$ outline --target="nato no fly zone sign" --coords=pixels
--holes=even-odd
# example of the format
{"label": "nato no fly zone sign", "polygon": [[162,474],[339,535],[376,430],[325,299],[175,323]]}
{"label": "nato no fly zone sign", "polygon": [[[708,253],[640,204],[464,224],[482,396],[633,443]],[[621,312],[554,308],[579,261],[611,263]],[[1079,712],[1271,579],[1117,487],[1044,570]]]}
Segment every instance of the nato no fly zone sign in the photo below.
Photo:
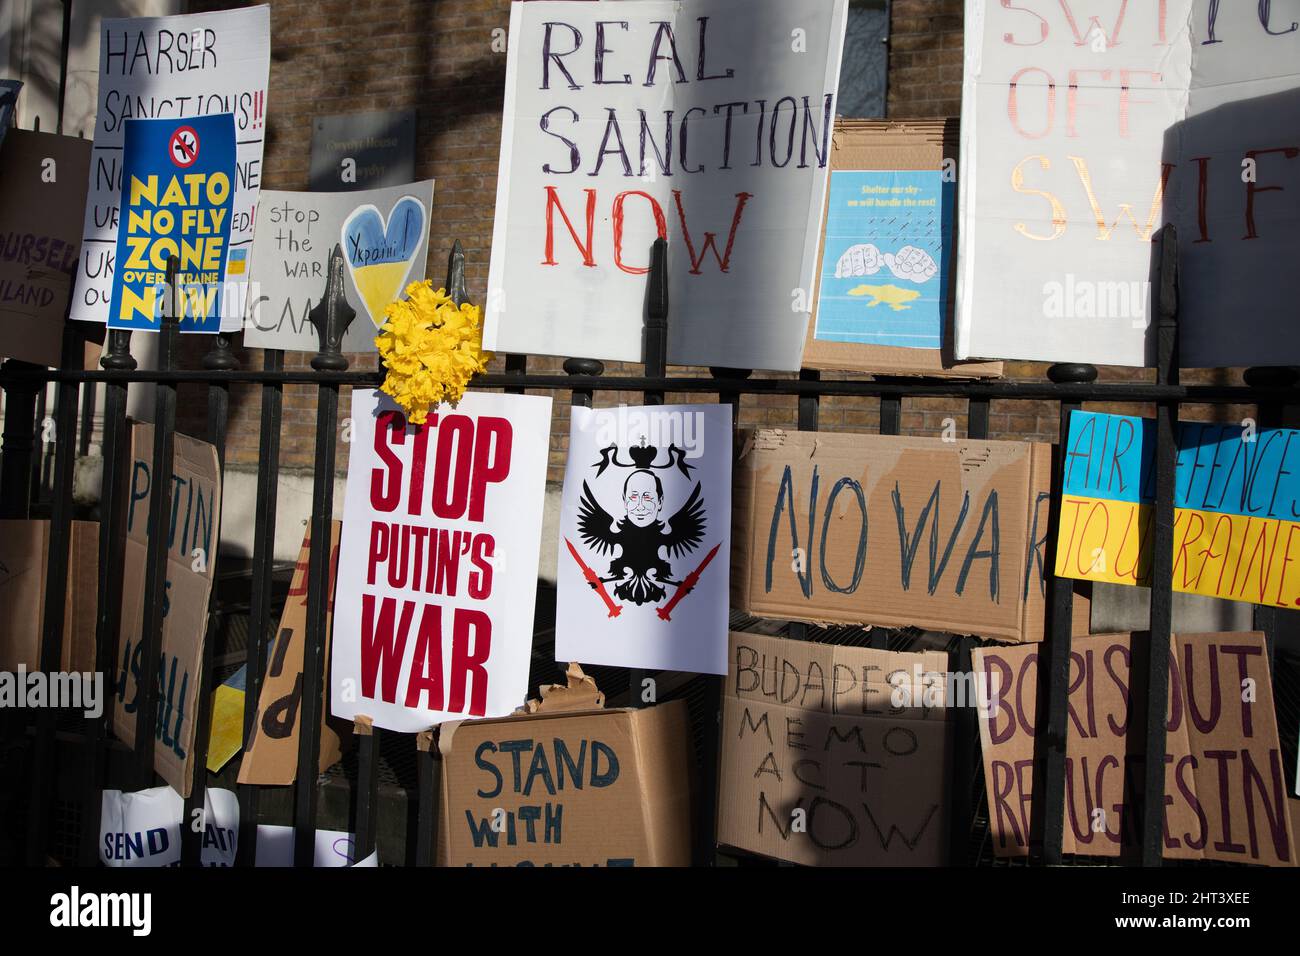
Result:
{"label": "nato no fly zone sign", "polygon": [[232,113],[180,119],[139,119],[125,121],[119,225],[109,321],[109,328],[159,330],[168,262],[175,256],[178,262],[178,318],[181,332],[218,332],[221,312],[220,296],[227,269],[235,160],[235,127]]}

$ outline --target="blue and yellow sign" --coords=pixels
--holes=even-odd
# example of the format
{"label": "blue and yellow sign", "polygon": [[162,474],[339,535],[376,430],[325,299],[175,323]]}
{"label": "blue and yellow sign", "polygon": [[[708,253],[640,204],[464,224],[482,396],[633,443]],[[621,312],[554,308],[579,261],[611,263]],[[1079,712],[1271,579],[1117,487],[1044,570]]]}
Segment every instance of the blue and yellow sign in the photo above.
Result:
{"label": "blue and yellow sign", "polygon": [[[1183,422],[1177,431],[1173,590],[1290,609],[1300,606],[1300,430],[1255,428],[1248,421],[1245,425]],[[1154,470],[1155,422],[1135,417],[1077,411],[1072,414],[1065,456],[1056,565],[1057,576],[1139,586],[1151,585],[1154,532]]]}
{"label": "blue and yellow sign", "polygon": [[232,113],[175,119],[139,119],[125,120],[119,226],[108,328],[156,331],[160,328],[168,259],[178,257],[179,331],[216,333],[220,326],[222,288],[227,264],[235,174],[235,127]]}

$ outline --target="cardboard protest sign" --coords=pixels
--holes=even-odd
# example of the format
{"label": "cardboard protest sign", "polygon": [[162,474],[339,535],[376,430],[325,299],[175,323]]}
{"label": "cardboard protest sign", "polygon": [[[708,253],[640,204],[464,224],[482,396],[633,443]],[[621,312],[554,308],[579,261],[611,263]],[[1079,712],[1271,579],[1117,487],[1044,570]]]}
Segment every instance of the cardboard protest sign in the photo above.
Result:
{"label": "cardboard protest sign", "polygon": [[[162,597],[164,614],[158,676],[159,691],[155,735],[154,766],[163,779],[184,797],[189,797],[192,777],[193,745],[202,654],[207,625],[207,613],[216,569],[218,519],[221,507],[221,478],[215,446],[177,433],[170,487],[172,521],[167,521],[166,588]],[[153,425],[135,422],[132,431],[132,464],[130,474],[121,625],[113,683],[116,700],[113,712],[113,732],[121,740],[133,742],[141,678],[151,664],[143,660],[143,640],[145,582],[149,542],[147,524],[149,501],[156,477],[152,472]]]}
{"label": "cardboard protest sign", "polygon": [[[1170,647],[1165,786],[1164,857],[1176,859],[1208,859],[1268,865],[1294,865],[1295,852],[1264,637],[1259,633],[1175,634]],[[1130,692],[1134,661],[1146,661],[1145,635],[1075,637],[1071,650],[1065,791],[1064,853],[1114,857],[1136,852],[1140,845],[1135,808],[1142,800],[1144,764],[1141,707]],[[998,691],[980,721],[993,848],[999,856],[1028,856],[1034,799],[1034,736],[1041,720],[1036,709],[1038,654],[1034,648],[987,647],[974,650],[975,669]]]}
{"label": "cardboard protest sign", "polygon": [[[1300,438],[1296,430],[1182,422],[1177,431],[1173,589],[1177,591],[1286,608],[1300,606],[1300,541],[1293,558],[1292,539],[1300,530],[1300,481],[1286,465],[1291,442]],[[1060,515],[1056,573],[1064,577],[1150,587],[1153,566],[1155,421],[1134,417],[1077,411],[1071,416]]]}
{"label": "cardboard protest sign", "polygon": [[[304,537],[267,665],[251,737],[239,771],[238,782],[242,784],[287,785],[296,781],[300,727],[298,721],[303,689],[303,663],[307,624],[308,579],[311,539],[309,528]],[[322,774],[341,757],[341,733],[350,734],[350,728],[334,727],[327,706],[322,713],[318,769]],[[339,554],[340,522],[334,520],[331,524],[329,596],[327,607],[324,656],[329,661],[334,607],[334,593]]]}
{"label": "cardboard protest sign", "polygon": [[730,554],[732,426],[729,404],[573,409],[560,519],[555,650],[558,660],[718,674],[725,673]]}
{"label": "cardboard protest sign", "polygon": [[1001,363],[955,363],[951,357],[951,305],[953,278],[957,122],[943,119],[897,122],[839,119],[835,125],[819,264],[817,296],[804,348],[803,366],[809,368],[962,377],[1000,376]]}
{"label": "cardboard protest sign", "polygon": [[550,422],[551,398],[467,392],[456,407],[432,408],[424,425],[409,427],[405,414],[383,393],[357,388],[352,397],[353,429],[339,561],[331,674],[331,713],[348,720],[368,716],[376,727],[411,732],[460,716],[504,716],[524,701],[530,660]]}
{"label": "cardboard protest sign", "polygon": [[[15,671],[22,665],[29,672],[41,670],[40,654],[44,631],[45,594],[49,555],[50,524],[48,520],[0,520],[0,671]],[[99,526],[97,522],[72,521],[64,625],[59,669],[65,672],[91,673],[97,669],[95,646]]]}
{"label": "cardboard protest sign", "polygon": [[[950,739],[942,677],[947,671],[947,655],[939,652],[902,653],[792,641],[763,635],[732,633],[723,705],[723,745],[718,822],[718,843],[797,863],[828,866],[945,865],[948,846],[947,801]],[[928,706],[922,698],[893,700],[900,677],[908,686],[934,680],[938,706]]]}
{"label": "cardboard protest sign", "polygon": [[[245,346],[315,352],[319,350],[319,338],[308,314],[323,292],[329,255],[335,244],[342,242],[349,267],[345,272],[345,295],[357,314],[343,338],[343,352],[372,352],[377,331],[384,323],[384,307],[400,298],[406,284],[425,278],[434,180],[356,192],[315,192],[263,191],[259,203],[260,226],[253,244],[252,273],[257,295],[251,299],[244,335]],[[379,262],[375,252],[386,245],[390,236],[402,254],[390,263]],[[363,280],[364,292],[355,284],[358,273]]]}
{"label": "cardboard protest sign", "polygon": [[1152,239],[1164,221],[1178,225],[1180,261],[1180,361],[1185,367],[1289,364],[1300,354],[1300,333],[1289,320],[1300,286],[1300,272],[1276,267],[1300,253],[1300,142],[1291,131],[1300,126],[1300,34],[1273,4],[1221,4],[1216,0],[1181,0],[1137,5],[1111,2],[1085,10],[1077,3],[1018,6],[986,0],[968,0],[962,125],[964,185],[961,190],[956,352],[958,356],[1145,365],[1150,354]]}
{"label": "cardboard protest sign", "polygon": [[810,304],[848,0],[692,0],[688,2],[635,1],[512,4],[501,154],[484,336],[485,348],[501,351],[640,361],[649,253],[656,236],[668,239],[669,293],[675,317],[669,327],[669,363],[797,370]]}
{"label": "cardboard protest sign", "polygon": [[453,721],[438,728],[438,745],[442,760],[437,857],[440,866],[690,866],[692,767],[687,704],[680,700],[641,709],[602,709],[604,697],[576,665],[570,665],[566,684],[544,688],[542,702],[530,701],[528,713],[504,719]]}
{"label": "cardboard protest sign", "polygon": [[124,122],[122,161],[121,222],[118,231],[108,328],[159,331],[166,292],[166,268],[171,257],[178,258],[178,331],[216,333],[220,328],[222,287],[228,258],[236,145],[233,114],[224,113],[181,120],[133,119]]}
{"label": "cardboard protest sign", "polygon": [[5,136],[0,152],[0,355],[48,366],[60,366],[63,327],[77,261],[85,199],[84,183],[89,173],[90,143],[80,139],[15,129]]}
{"label": "cardboard protest sign", "polygon": [[[115,790],[104,790],[101,814],[100,860],[107,867],[171,867],[181,865],[181,826],[185,807],[181,797],[173,788],[164,786],[132,793]],[[201,851],[201,865],[212,867],[233,867],[237,850],[239,823],[239,803],[235,793],[227,789],[209,788],[205,791],[204,812],[204,833]]]}
{"label": "cardboard protest sign", "polygon": [[[247,296],[247,252],[252,243],[266,127],[266,96],[270,55],[268,5],[226,11],[154,18],[106,19],[101,22],[97,117],[83,229],[84,243],[76,278],[71,318],[107,323],[118,268],[125,268],[117,251],[119,226],[129,225],[119,199],[130,184],[123,176],[125,127],[133,119],[187,120],[186,126],[213,114],[233,113],[236,144],[229,217],[229,252],[220,269],[222,327],[228,331],[239,330],[245,313]],[[199,162],[206,144],[200,143]]]}
{"label": "cardboard protest sign", "polygon": [[[1016,642],[1041,641],[1045,626],[1045,558],[1050,512],[1050,446],[1044,444],[760,430],[746,433],[736,468],[732,598],[734,607],[758,615],[787,619],[926,628]],[[1087,630],[1087,601],[1076,596],[1076,627]]]}

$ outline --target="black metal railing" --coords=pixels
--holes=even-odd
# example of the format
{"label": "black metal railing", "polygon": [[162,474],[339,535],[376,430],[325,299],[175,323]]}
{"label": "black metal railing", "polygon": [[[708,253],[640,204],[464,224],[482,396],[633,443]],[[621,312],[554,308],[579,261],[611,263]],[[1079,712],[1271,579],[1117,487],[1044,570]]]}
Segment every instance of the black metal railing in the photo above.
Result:
{"label": "black metal railing", "polygon": [[[257,385],[261,400],[251,576],[244,739],[249,740],[266,665],[266,637],[275,621],[273,570],[285,385],[315,385],[317,412],[307,623],[293,819],[297,866],[311,866],[316,824],[328,596],[330,541],[341,386],[378,387],[382,372],[350,370],[339,346],[351,312],[342,296],[335,261],[324,297],[311,317],[323,345],[308,369],[286,370],[282,351],[265,350],[261,369],[239,369],[228,335],[216,335],[198,370],[177,367],[176,293],[162,322],[158,369],[140,370],[129,353],[129,332],[110,332],[101,370],[79,371],[81,325],[68,322],[64,370],[49,370],[9,360],[0,369],[5,408],[0,485],[0,517],[25,518],[40,512],[50,519],[47,593],[39,662],[45,671],[59,670],[69,564],[73,471],[78,450],[78,408],[103,384],[103,472],[99,505],[96,662],[106,677],[112,674],[121,616],[130,440],[126,413],[128,384],[149,382],[155,387],[153,475],[171,474],[179,385],[207,386],[207,434],[223,468],[231,385]],[[933,395],[967,403],[967,437],[988,438],[991,400],[1050,401],[1059,405],[1061,439],[1068,434],[1069,416],[1085,402],[1155,403],[1157,410],[1155,556],[1146,687],[1134,686],[1148,754],[1163,753],[1172,605],[1174,430],[1182,404],[1255,406],[1261,425],[1279,425],[1286,405],[1300,403],[1294,369],[1249,369],[1245,386],[1180,384],[1178,377],[1176,244],[1172,227],[1165,227],[1158,250],[1157,381],[1098,382],[1093,365],[1053,365],[1043,382],[833,377],[805,370],[796,377],[752,377],[749,370],[722,368],[670,377],[666,364],[667,320],[666,247],[660,239],[653,249],[645,335],[644,374],[606,374],[603,362],[578,357],[564,361],[563,374],[529,374],[526,356],[506,356],[504,371],[479,376],[476,389],[568,391],[573,405],[590,407],[597,392],[642,392],[649,405],[679,393],[711,393],[739,414],[748,396],[795,396],[798,429],[817,430],[820,399],[830,396],[880,400],[880,434],[900,434],[904,400]],[[26,857],[32,866],[48,859],[56,763],[67,746],[79,766],[80,837],[75,862],[92,866],[98,858],[98,824],[104,786],[140,789],[155,783],[152,753],[159,685],[148,678],[140,682],[135,741],[118,741],[111,736],[113,694],[98,719],[40,711],[31,721],[0,713],[0,728],[25,749],[29,776]],[[1062,858],[1072,583],[1049,576],[1049,630],[1041,652],[1032,862],[1055,864]],[[417,787],[413,849],[405,859],[420,866],[433,863],[437,769],[429,735],[383,735],[376,728],[358,727],[352,819],[360,856],[374,849],[380,827],[380,752],[390,736],[414,755]],[[661,675],[663,683],[697,692],[700,779],[696,859],[713,862],[722,678]],[[956,709],[950,795],[951,860],[958,864],[972,862],[972,822],[983,816],[977,729],[971,708]],[[161,641],[168,482],[154,481],[149,504],[143,660],[157,660]],[[196,718],[193,786],[186,817],[205,805],[207,739],[215,677],[210,639],[205,645]],[[1149,759],[1139,813],[1143,865],[1160,864],[1165,764]],[[52,485],[44,496],[35,477],[38,394],[54,382],[56,431]],[[261,787],[241,784],[238,865],[254,864]],[[447,288],[458,303],[465,301],[464,258],[458,242],[450,255]],[[969,673],[976,638],[955,637],[949,669]],[[1277,608],[1258,606],[1253,620],[1272,645],[1282,617]],[[183,864],[200,863],[200,835],[184,827]],[[645,672],[628,671],[625,704],[639,705]],[[871,629],[862,638],[872,647],[899,647],[885,630]],[[817,639],[813,626],[791,621],[784,632],[793,639]],[[1061,487],[1062,441],[1054,459],[1053,490]],[[1054,568],[1055,508],[1045,567]]]}

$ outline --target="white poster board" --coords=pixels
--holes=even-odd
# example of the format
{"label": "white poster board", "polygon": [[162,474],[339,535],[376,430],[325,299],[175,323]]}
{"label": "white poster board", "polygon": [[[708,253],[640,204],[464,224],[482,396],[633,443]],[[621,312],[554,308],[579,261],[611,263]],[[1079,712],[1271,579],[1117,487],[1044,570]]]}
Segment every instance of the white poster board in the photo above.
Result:
{"label": "white poster board", "polygon": [[[329,255],[336,244],[345,243],[344,254],[364,263],[345,270],[345,295],[356,314],[343,339],[342,352],[374,352],[374,340],[384,321],[384,306],[400,297],[406,284],[425,278],[428,249],[429,214],[432,206],[434,183],[433,179],[404,185],[351,192],[262,191],[258,205],[258,227],[252,248],[252,280],[254,284],[244,334],[244,346],[316,353],[319,349],[319,338],[307,315],[324,290]],[[394,263],[364,264],[366,253],[358,229],[347,235],[344,223],[363,224],[367,221],[377,227],[370,234],[380,242],[392,238],[394,247],[402,247]],[[359,293],[353,272],[361,271],[367,294]],[[404,238],[400,235],[408,222],[417,235]]]}
{"label": "white poster board", "polygon": [[404,413],[383,393],[357,389],[352,400],[353,427],[335,600],[331,677],[331,713],[346,720],[368,715],[376,727],[412,733],[449,719],[506,716],[525,701],[530,660],[550,424],[551,398],[467,392],[455,409],[444,405],[430,412],[425,426],[408,426]]}
{"label": "white poster board", "polygon": [[[356,860],[355,834],[325,829],[315,829],[313,867],[318,868],[344,868],[377,866],[377,850],[363,860]],[[280,868],[294,866],[295,828],[291,826],[258,824],[256,834],[257,845],[256,867]]]}
{"label": "white poster board", "polygon": [[1180,360],[1187,367],[1293,363],[1300,358],[1300,330],[1291,319],[1300,289],[1300,271],[1278,267],[1300,254],[1300,97],[1300,30],[1280,4],[1223,4],[1206,0],[1129,4],[1123,0],[1035,5],[968,0],[963,103],[956,356],[1141,366],[1152,358],[1154,237],[1167,220],[1178,227],[1180,259]]}
{"label": "white poster board", "polygon": [[716,404],[590,409],[573,407],[561,515],[557,578],[556,657],[560,661],[717,674],[726,673],[729,612],[732,434],[731,405]]}
{"label": "white poster board", "polygon": [[236,131],[236,171],[222,306],[222,330],[235,331],[241,327],[247,298],[248,254],[253,239],[255,211],[262,174],[270,51],[269,6],[264,5],[228,11],[164,17],[103,20],[101,24],[97,114],[86,208],[82,252],[76,275],[70,318],[104,323],[108,320],[118,228],[124,122],[134,118],[176,118],[233,112]]}
{"label": "white poster board", "polygon": [[485,348],[506,351],[641,362],[649,253],[656,236],[667,237],[670,303],[668,362],[788,370],[798,369],[811,302],[847,0],[631,0],[598,2],[515,3],[512,7],[496,211],[485,321]]}
{"label": "white poster board", "polygon": [[[168,785],[135,792],[108,790],[103,791],[100,830],[100,860],[106,867],[160,867],[179,866],[181,859],[181,829],[185,800]],[[227,789],[209,788],[205,792],[201,862],[205,866],[230,867],[235,863],[239,826],[239,803],[235,793]]]}

